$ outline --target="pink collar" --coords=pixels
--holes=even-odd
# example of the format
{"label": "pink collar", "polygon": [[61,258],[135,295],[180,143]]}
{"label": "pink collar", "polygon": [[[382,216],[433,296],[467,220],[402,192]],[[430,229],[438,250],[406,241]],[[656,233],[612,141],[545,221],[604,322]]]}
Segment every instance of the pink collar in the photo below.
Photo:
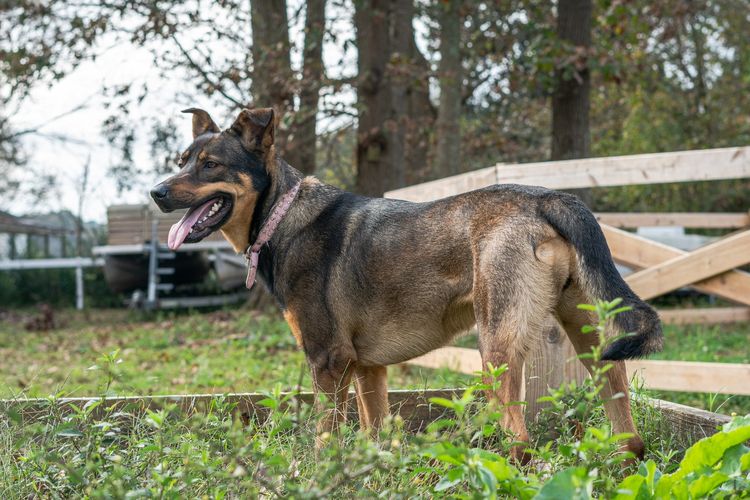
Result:
{"label": "pink collar", "polygon": [[249,265],[246,281],[246,288],[249,289],[254,285],[261,248],[270,240],[278,225],[286,214],[296,197],[301,185],[301,181],[293,186],[276,204],[272,210],[270,215],[263,225],[254,244],[248,247],[245,252],[245,257],[248,261]]}

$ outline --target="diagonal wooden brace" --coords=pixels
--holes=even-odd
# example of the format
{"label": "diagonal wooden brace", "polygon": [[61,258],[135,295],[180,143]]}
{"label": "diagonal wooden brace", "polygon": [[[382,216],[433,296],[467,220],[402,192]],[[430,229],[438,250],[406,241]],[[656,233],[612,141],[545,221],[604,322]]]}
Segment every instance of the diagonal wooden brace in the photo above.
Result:
{"label": "diagonal wooden brace", "polygon": [[656,242],[610,226],[601,225],[614,259],[622,264],[642,270],[626,277],[626,281],[641,298],[648,299],[688,285],[706,293],[711,293],[741,304],[750,305],[750,274],[732,269],[750,262],[750,229],[734,234],[692,252],[688,252]]}

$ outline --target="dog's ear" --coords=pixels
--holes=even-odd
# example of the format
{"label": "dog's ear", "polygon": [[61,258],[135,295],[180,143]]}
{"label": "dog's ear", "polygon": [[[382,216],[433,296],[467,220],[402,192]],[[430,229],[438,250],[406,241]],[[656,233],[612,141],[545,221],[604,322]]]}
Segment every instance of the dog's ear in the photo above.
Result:
{"label": "dog's ear", "polygon": [[196,108],[191,108],[181,111],[184,113],[192,113],[192,131],[194,139],[199,136],[207,132],[218,133],[220,130],[208,113],[204,110]]}
{"label": "dog's ear", "polygon": [[256,109],[243,109],[233,124],[230,129],[239,136],[244,147],[250,151],[256,150],[265,152],[269,150],[274,143],[275,116],[272,108],[258,108]]}

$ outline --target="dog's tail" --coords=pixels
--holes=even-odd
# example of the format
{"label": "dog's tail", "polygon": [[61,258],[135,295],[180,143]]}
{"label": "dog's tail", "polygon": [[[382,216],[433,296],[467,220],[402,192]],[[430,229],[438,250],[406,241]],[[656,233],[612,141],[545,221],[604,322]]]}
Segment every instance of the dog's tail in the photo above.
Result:
{"label": "dog's tail", "polygon": [[542,215],[553,228],[572,245],[576,252],[578,284],[591,300],[601,299],[610,301],[618,297],[623,300],[622,305],[632,308],[617,315],[614,320],[616,328],[624,335],[605,348],[601,359],[608,360],[620,360],[641,357],[661,350],[663,341],[661,323],[655,310],[637,296],[619,274],[615,266],[603,233],[596,219],[583,202],[573,195],[557,193],[543,201],[541,208]]}

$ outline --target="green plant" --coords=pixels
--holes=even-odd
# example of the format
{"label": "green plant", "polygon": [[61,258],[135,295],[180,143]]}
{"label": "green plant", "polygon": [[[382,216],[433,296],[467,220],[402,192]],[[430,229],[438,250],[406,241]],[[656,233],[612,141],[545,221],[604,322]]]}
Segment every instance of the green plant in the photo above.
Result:
{"label": "green plant", "polygon": [[[456,398],[435,398],[430,402],[446,412],[420,433],[406,432],[407,423],[397,415],[387,419],[375,438],[349,424],[316,455],[314,448],[316,414],[287,387],[300,383],[299,364],[290,365],[287,383],[275,385],[258,403],[260,409],[251,415],[219,395],[200,411],[188,414],[171,404],[161,408],[111,404],[101,397],[79,407],[60,403],[60,394],[48,397],[44,412],[29,420],[21,406],[11,404],[0,408],[0,493],[9,499],[34,497],[143,498],[331,497],[346,498],[364,497],[539,498],[741,498],[748,491],[750,416],[735,419],[718,433],[686,449],[670,427],[662,422],[659,412],[636,395],[633,406],[640,430],[647,444],[647,460],[638,467],[623,467],[624,455],[618,452],[623,436],[612,435],[600,407],[596,377],[581,385],[569,385],[551,392],[545,422],[532,429],[532,463],[523,467],[507,458],[513,442],[500,426],[505,408],[482,399],[481,391],[498,389],[505,367],[490,367]],[[282,356],[283,328],[270,321],[247,318],[184,316],[180,319],[170,315],[161,318],[160,328],[132,325],[141,349],[152,348],[163,355],[175,343],[211,341],[217,330],[232,335],[237,323],[257,331],[234,340],[264,355]],[[99,357],[92,384],[101,393],[121,392],[133,351],[130,346],[119,352],[114,349]],[[620,305],[608,302],[597,309],[599,318],[591,333],[611,319]]]}
{"label": "green plant", "polygon": [[750,438],[750,416],[738,417],[723,426],[721,431],[696,443],[687,450],[676,471],[668,474],[661,472],[653,460],[641,463],[637,474],[626,477],[618,487],[617,500],[634,500],[644,498],[668,498],[683,499],[709,497],[718,498],[740,498],[747,497],[750,490],[750,448],[745,444]]}
{"label": "green plant", "polygon": [[421,474],[428,470],[440,478],[433,488],[434,493],[448,492],[459,497],[472,497],[495,498],[499,496],[509,496],[517,498],[532,498],[538,487],[538,479],[533,475],[525,475],[504,456],[490,449],[508,451],[510,442],[499,425],[503,409],[497,406],[494,401],[486,402],[478,400],[476,393],[481,390],[496,391],[499,387],[500,376],[507,370],[507,366],[496,367],[489,365],[487,371],[479,374],[482,380],[490,380],[489,384],[477,381],[465,390],[460,398],[431,398],[430,402],[448,409],[453,416],[440,419],[430,424],[427,431],[433,442],[426,442],[421,455],[433,460],[436,465],[420,469]]}

